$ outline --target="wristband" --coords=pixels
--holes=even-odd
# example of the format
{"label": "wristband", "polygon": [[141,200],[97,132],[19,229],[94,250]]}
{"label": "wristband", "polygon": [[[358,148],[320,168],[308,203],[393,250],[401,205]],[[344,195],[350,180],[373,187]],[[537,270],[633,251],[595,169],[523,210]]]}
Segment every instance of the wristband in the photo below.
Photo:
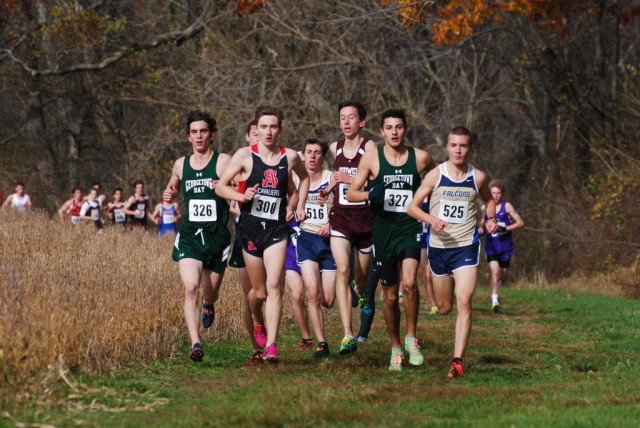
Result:
{"label": "wristband", "polygon": [[498,222],[496,218],[494,217],[489,217],[487,221],[488,221],[490,220],[495,221],[493,222],[497,224]]}

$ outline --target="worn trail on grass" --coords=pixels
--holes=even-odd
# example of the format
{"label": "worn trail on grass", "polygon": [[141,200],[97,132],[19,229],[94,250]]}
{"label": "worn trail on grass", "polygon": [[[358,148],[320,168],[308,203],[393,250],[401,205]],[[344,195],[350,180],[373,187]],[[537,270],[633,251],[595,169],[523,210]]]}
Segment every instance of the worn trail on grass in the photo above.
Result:
{"label": "worn trail on grass", "polygon": [[487,292],[481,289],[475,299],[474,327],[465,361],[466,377],[453,382],[446,380],[447,366],[452,353],[454,316],[432,316],[421,313],[418,331],[426,362],[424,367],[407,368],[401,373],[388,373],[389,346],[381,311],[377,313],[370,342],[351,356],[336,356],[340,335],[336,310],[329,311],[327,321],[333,354],[330,358],[318,361],[295,349],[299,334],[289,321],[284,322],[280,343],[281,363],[277,366],[245,367],[243,363],[250,355],[246,342],[238,340],[207,344],[205,361],[198,365],[189,362],[185,351],[171,359],[122,371],[103,378],[79,378],[78,391],[60,390],[54,405],[40,407],[40,413],[27,409],[10,416],[13,421],[64,426],[75,424],[90,426],[332,426],[338,425],[363,426],[559,426],[574,425],[597,426],[634,426],[640,418],[639,368],[640,352],[640,311],[637,301],[614,297],[576,294],[569,296],[563,291],[516,290],[508,289],[503,292],[503,313],[495,314],[489,310]]}

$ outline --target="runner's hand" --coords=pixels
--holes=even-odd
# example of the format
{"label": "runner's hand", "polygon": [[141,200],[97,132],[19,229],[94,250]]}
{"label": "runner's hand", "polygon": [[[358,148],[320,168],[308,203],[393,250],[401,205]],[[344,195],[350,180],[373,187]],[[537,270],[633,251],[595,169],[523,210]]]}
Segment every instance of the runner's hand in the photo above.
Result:
{"label": "runner's hand", "polygon": [[171,201],[173,198],[175,193],[172,189],[168,188],[166,188],[163,192],[163,201],[167,202],[167,203]]}
{"label": "runner's hand", "polygon": [[258,189],[260,185],[261,184],[257,183],[252,187],[250,187],[245,190],[243,202],[244,203],[251,201],[257,193]]}

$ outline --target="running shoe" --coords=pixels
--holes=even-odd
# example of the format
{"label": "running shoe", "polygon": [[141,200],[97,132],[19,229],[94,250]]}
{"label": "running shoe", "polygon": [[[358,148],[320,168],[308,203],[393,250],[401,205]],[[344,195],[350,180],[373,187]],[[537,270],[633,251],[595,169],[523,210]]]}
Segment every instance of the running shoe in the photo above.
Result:
{"label": "running shoe", "polygon": [[302,338],[297,348],[297,349],[301,351],[308,350],[312,348],[314,342],[313,341],[311,338],[305,339],[306,338]]}
{"label": "running shoe", "polygon": [[362,336],[358,336],[357,340],[357,344],[360,345],[365,345],[367,340],[367,338]]}
{"label": "running shoe", "polygon": [[204,328],[210,328],[214,321],[215,315],[215,310],[213,305],[209,305],[204,303],[202,305],[202,311],[201,316],[202,320],[202,324]]}
{"label": "running shoe", "polygon": [[266,345],[267,338],[265,326],[262,324],[254,324],[254,330],[253,334],[257,344],[259,347],[264,348]]}
{"label": "running shoe", "polygon": [[369,304],[369,300],[367,296],[366,297],[366,293],[364,294],[359,294],[357,290],[357,285],[355,280],[352,280],[350,284],[355,294],[357,295],[358,299],[357,303],[361,310],[365,315],[369,315],[373,312]]}
{"label": "running shoe", "polygon": [[347,336],[345,336],[342,341],[341,344],[339,352],[340,355],[344,355],[352,353],[357,351],[357,345],[356,341],[353,337]]}
{"label": "running shoe", "polygon": [[462,361],[458,360],[456,361],[452,361],[449,372],[447,377],[450,379],[462,377],[464,376],[464,371],[462,363]]}
{"label": "running shoe", "polygon": [[311,357],[326,357],[330,355],[329,350],[328,343],[326,342],[320,342],[318,347],[317,347],[316,351],[311,354]]}
{"label": "running shoe", "polygon": [[204,354],[203,347],[201,343],[197,342],[193,346],[191,351],[189,355],[190,359],[194,362],[199,362],[203,361],[203,358]]}
{"label": "running shoe", "polygon": [[420,346],[419,346],[417,338],[410,338],[408,336],[405,340],[405,350],[409,353],[410,359],[409,361],[411,365],[418,366],[424,364],[424,358],[420,350]]}
{"label": "running shoe", "polygon": [[263,356],[263,359],[271,363],[276,364],[277,364],[279,360],[277,352],[277,347],[275,343],[274,343],[265,349]]}
{"label": "running shoe", "polygon": [[258,351],[253,351],[253,353],[251,357],[245,364],[251,366],[259,365],[263,363],[263,351],[261,350],[256,350]]}
{"label": "running shoe", "polygon": [[403,367],[402,362],[403,364],[404,354],[400,351],[401,352],[396,352],[392,351],[391,356],[389,368],[389,371],[402,371]]}
{"label": "running shoe", "polygon": [[437,306],[433,306],[432,308],[431,306],[430,313],[431,315],[435,315],[439,314],[439,310]]}
{"label": "running shoe", "polygon": [[498,313],[500,312],[500,305],[497,301],[492,304],[492,308],[493,312]]}

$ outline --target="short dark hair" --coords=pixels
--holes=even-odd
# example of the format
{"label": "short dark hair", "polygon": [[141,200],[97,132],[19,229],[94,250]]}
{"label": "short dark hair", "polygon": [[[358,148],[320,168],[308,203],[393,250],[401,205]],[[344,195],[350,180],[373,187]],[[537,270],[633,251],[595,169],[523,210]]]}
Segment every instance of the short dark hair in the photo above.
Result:
{"label": "short dark hair", "polygon": [[190,134],[190,124],[194,122],[205,121],[209,127],[209,131],[213,133],[217,131],[216,123],[215,119],[211,117],[209,113],[198,110],[193,110],[187,113],[185,122],[186,128],[186,134]]}
{"label": "short dark hair", "polygon": [[138,184],[144,185],[144,182],[141,180],[136,180],[133,184],[134,189],[137,185],[140,185]]}
{"label": "short dark hair", "polygon": [[123,189],[119,187],[115,188],[113,193],[115,194],[115,192],[120,191],[122,193],[123,193]]}
{"label": "short dark hair", "polygon": [[388,109],[382,113],[381,118],[380,127],[383,129],[386,118],[398,118],[402,120],[403,124],[406,128],[406,115],[404,110],[402,109]]}
{"label": "short dark hair", "polygon": [[77,186],[75,187],[73,187],[72,192],[72,194],[76,192],[78,190],[82,191],[83,189],[81,187]]}
{"label": "short dark hair", "polygon": [[16,186],[20,186],[25,187],[24,182],[20,181],[18,182],[16,182]]}
{"label": "short dark hair", "polygon": [[447,140],[448,140],[450,136],[454,135],[459,136],[464,136],[468,137],[469,143],[469,144],[473,144],[473,140],[471,131],[467,128],[463,126],[456,126],[449,132]]}
{"label": "short dark hair", "polygon": [[97,182],[95,182],[90,186],[91,188],[98,187],[101,189],[102,188],[101,183]]}
{"label": "short dark hair", "polygon": [[302,144],[303,154],[308,145],[314,145],[312,144],[318,145],[320,146],[322,153],[323,156],[326,156],[328,152],[329,147],[327,142],[314,138],[309,138]]}
{"label": "short dark hair", "polygon": [[366,119],[367,112],[363,105],[359,102],[351,100],[346,100],[348,101],[341,102],[338,106],[338,115],[342,109],[346,107],[353,107],[357,110],[358,114],[358,116],[361,121]]}
{"label": "short dark hair", "polygon": [[274,106],[268,105],[263,105],[257,107],[255,111],[255,115],[254,119],[257,125],[258,122],[261,116],[276,116],[278,119],[280,129],[284,118],[282,110]]}
{"label": "short dark hair", "polygon": [[251,129],[253,126],[257,126],[257,121],[254,119],[248,123],[246,127],[246,131],[245,134],[250,134],[251,130]]}

